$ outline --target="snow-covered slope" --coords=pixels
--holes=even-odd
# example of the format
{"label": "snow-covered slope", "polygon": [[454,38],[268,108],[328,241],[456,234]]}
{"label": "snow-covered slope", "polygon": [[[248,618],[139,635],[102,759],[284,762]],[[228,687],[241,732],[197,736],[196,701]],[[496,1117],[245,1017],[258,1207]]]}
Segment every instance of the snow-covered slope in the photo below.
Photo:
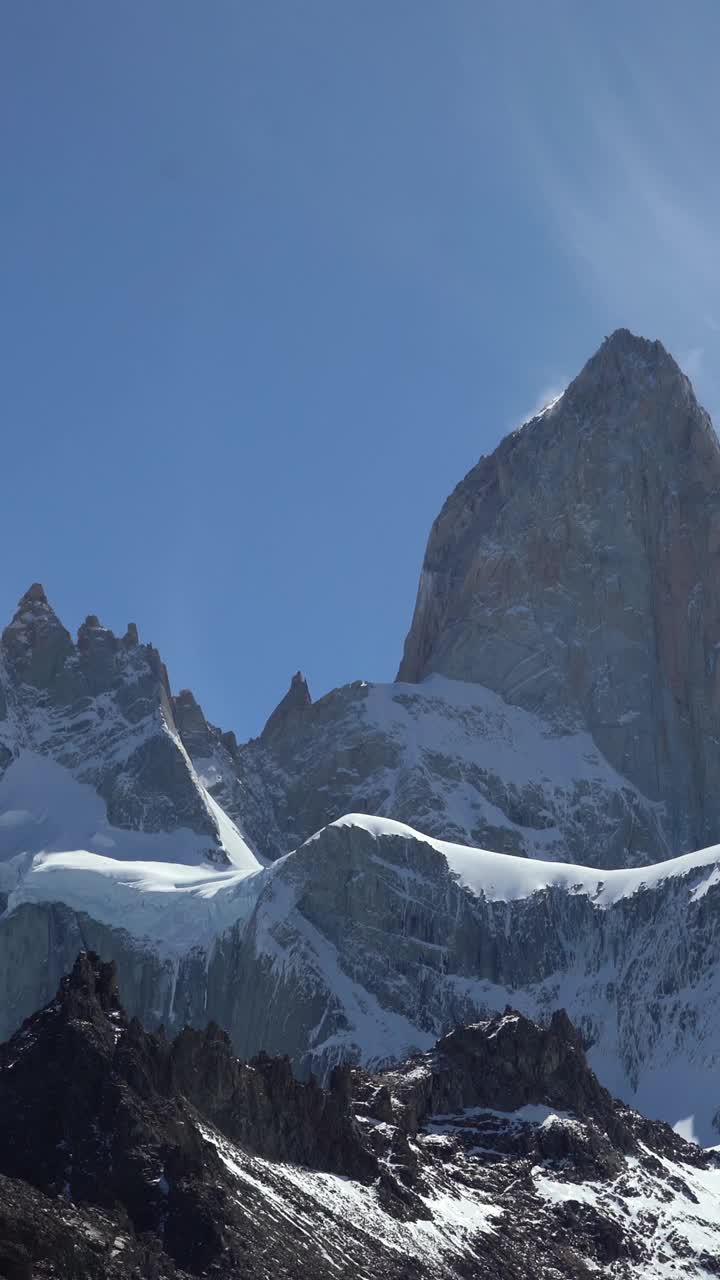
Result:
{"label": "snow-covered slope", "polygon": [[[78,781],[74,773],[48,756],[21,747],[0,780],[0,878],[11,869],[17,875],[29,857],[76,849],[111,856],[118,850],[122,858],[195,865],[206,860],[209,846],[207,837],[182,826],[172,831],[148,831],[119,828],[109,822],[105,802],[92,785]],[[261,864],[231,821],[197,780],[198,793],[217,829],[217,842],[234,868],[246,871],[257,870]]]}
{"label": "snow-covered slope", "polygon": [[[317,1065],[344,1056],[373,1061],[425,1047],[441,1031],[510,1003],[541,1019],[563,1006],[586,1036],[594,1069],[614,1092],[706,1143],[717,1140],[720,1099],[717,1071],[720,1049],[720,848],[714,848],[647,868],[610,872],[535,862],[428,841],[405,828],[360,818],[334,824],[273,869],[248,927],[267,977],[263,991],[279,1022],[287,999],[293,999],[298,1060]],[[302,1028],[298,1009],[302,1001],[308,1011]]]}
{"label": "snow-covered slope", "polygon": [[197,767],[228,811],[252,834],[256,846],[277,857],[346,812],[362,811],[396,819],[439,837],[544,859],[558,859],[604,866],[647,863],[671,853],[663,829],[664,805],[645,798],[637,788],[608,764],[586,729],[553,723],[549,718],[510,704],[489,688],[433,675],[418,684],[355,684],[338,689],[312,704],[299,704],[259,738],[238,748],[207,726],[205,734],[187,734],[186,745]]}

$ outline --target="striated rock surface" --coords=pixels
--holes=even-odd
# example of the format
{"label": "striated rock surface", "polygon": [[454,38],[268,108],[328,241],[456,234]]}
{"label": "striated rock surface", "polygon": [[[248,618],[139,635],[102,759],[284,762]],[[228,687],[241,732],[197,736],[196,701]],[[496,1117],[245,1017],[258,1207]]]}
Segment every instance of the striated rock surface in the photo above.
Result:
{"label": "striated rock surface", "polygon": [[433,527],[425,556],[414,616],[399,671],[400,681],[420,681],[432,672],[489,687],[513,705],[541,714],[561,731],[582,725],[611,765],[665,810],[663,821],[669,845],[675,852],[707,845],[720,837],[720,577],[720,447],[707,414],[697,403],[688,380],[662,346],[619,329],[604,344],[556,402],[504,440],[492,456],[482,459],[450,496]]}
{"label": "striated rock surface", "polygon": [[219,1028],[183,1032],[173,1040],[150,1034],[120,1006],[114,968],[83,952],[52,1001],[0,1049],[0,1273],[10,1280],[180,1280],[188,1276],[305,1280],[362,1275],[372,1280],[463,1280],[472,1273],[498,1280],[583,1280],[599,1273],[634,1280],[681,1270],[690,1279],[713,1273],[713,1241],[720,1227],[720,1170],[717,1159],[614,1101],[592,1076],[574,1028],[561,1012],[544,1028],[513,1011],[459,1030],[388,1074],[336,1071],[327,1090],[291,1080],[286,1061],[265,1057],[239,1062]]}

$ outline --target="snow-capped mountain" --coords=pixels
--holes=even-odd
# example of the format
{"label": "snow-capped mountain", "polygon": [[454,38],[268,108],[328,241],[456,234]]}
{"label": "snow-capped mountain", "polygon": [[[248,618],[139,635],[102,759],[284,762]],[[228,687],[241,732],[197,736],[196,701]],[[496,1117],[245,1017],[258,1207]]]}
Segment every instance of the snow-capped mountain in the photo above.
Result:
{"label": "snow-capped mountain", "polygon": [[719,850],[685,851],[718,838],[716,651],[720,645],[720,609],[714,561],[720,549],[720,456],[712,429],[683,375],[662,347],[621,332],[610,338],[558,401],[508,439],[461,483],[434,527],[399,682],[380,686],[357,682],[313,702],[299,673],[258,739],[244,744],[209,724],[189,691],[173,696],[162,661],[132,626],[118,639],[90,615],[73,641],[37,584],[25,595],[0,644],[0,1035],[7,1035],[48,998],[84,947],[116,961],[124,1002],[147,1026],[220,1023],[241,1053],[288,1053],[299,1071],[326,1074],[342,1059],[375,1066],[429,1047],[457,1023],[489,1017],[508,1003],[541,1020],[563,1005],[583,1032],[596,1073],[613,1091],[703,1142],[716,1141],[720,1095],[715,1079],[720,1043],[718,955]]}
{"label": "snow-capped mountain", "polygon": [[379,1075],[338,1068],[326,1089],[293,1080],[287,1061],[264,1056],[239,1062],[220,1027],[183,1031],[173,1040],[149,1034],[122,1010],[112,967],[83,952],[48,1007],[29,1019],[0,1053],[0,1272],[14,1280],[45,1276],[110,1280],[199,1276],[305,1279],[362,1276],[370,1280],[462,1280],[472,1274],[499,1280],[587,1280],[597,1274],[625,1280],[715,1275],[720,1226],[720,1168],[717,1153],[705,1152],[613,1100],[588,1069],[576,1031],[562,1012],[544,1029],[513,1010],[449,1034],[426,1052]]}

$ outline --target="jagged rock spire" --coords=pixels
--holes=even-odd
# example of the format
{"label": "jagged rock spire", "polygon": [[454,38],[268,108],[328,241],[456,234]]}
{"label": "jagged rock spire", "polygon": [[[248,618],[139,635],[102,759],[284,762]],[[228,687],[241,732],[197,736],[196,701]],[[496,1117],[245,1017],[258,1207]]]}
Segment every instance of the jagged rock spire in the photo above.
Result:
{"label": "jagged rock spire", "polygon": [[97,615],[89,614],[79,628],[77,640],[78,648],[85,653],[91,653],[99,651],[107,651],[114,652],[118,647],[119,643],[112,630],[102,625]]}
{"label": "jagged rock spire", "polygon": [[116,967],[114,961],[104,962],[92,951],[82,951],[78,955],[71,971],[62,981],[58,994],[58,998],[65,1009],[74,1012],[86,1006],[97,1006],[103,1013],[118,1012],[121,1008]]}
{"label": "jagged rock spire", "polygon": [[36,605],[44,605],[49,607],[47,597],[43,586],[39,583],[33,583],[24,594],[19,601],[18,610]]}
{"label": "jagged rock spire", "polygon": [[70,634],[61,623],[48,601],[45,591],[40,583],[33,583],[20,599],[15,615],[2,634],[2,646],[11,667],[23,682],[43,689],[58,675],[74,648]]}
{"label": "jagged rock spire", "polygon": [[288,719],[302,713],[311,705],[312,701],[308,686],[302,672],[298,671],[293,676],[288,691],[268,719],[260,736],[264,738],[272,735],[282,728]]}
{"label": "jagged rock spire", "polygon": [[137,625],[133,622],[128,622],[126,632],[122,639],[122,643],[125,648],[129,648],[136,647],[139,643],[139,638]]}
{"label": "jagged rock spire", "polygon": [[182,688],[172,699],[172,705],[174,720],[184,746],[191,758],[209,756],[213,753],[208,725],[202,709],[191,690]]}

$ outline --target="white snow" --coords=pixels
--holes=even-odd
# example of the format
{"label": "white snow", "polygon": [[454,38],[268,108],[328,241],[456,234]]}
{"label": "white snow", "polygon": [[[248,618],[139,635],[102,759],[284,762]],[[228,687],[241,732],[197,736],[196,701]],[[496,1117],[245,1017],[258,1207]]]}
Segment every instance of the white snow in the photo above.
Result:
{"label": "white snow", "polygon": [[207,864],[208,853],[214,852],[211,838],[183,828],[172,832],[146,832],[116,828],[108,822],[105,804],[92,785],[78,782],[71,772],[43,754],[22,750],[0,780],[0,887],[9,893],[9,911],[24,902],[61,901],[109,925],[122,927],[138,939],[152,941],[163,952],[210,941],[249,911],[256,897],[252,884],[262,867],[230,819],[207,793],[204,798],[217,826],[221,844],[231,864],[230,870],[216,870]]}
{"label": "white snow", "polygon": [[[32,855],[77,850],[106,853],[116,847],[122,859],[196,864],[205,862],[212,847],[212,839],[183,827],[171,832],[149,832],[116,828],[108,822],[105,803],[92,785],[78,781],[73,774],[50,757],[38,752],[22,749],[0,779],[0,864],[20,855]],[[257,871],[261,864],[251,851],[236,827],[208,793],[204,799],[217,826],[223,848],[233,866],[246,872]]]}
{"label": "white snow", "polygon": [[[604,1183],[563,1181],[543,1166],[535,1166],[532,1171],[534,1186],[541,1198],[554,1202],[577,1201],[591,1205],[630,1231],[637,1230],[637,1239],[652,1251],[651,1271],[645,1262],[629,1266],[623,1274],[645,1280],[651,1275],[658,1280],[670,1280],[680,1275],[701,1276],[712,1274],[698,1264],[692,1254],[704,1254],[709,1258],[717,1258],[720,1229],[720,1168],[699,1169],[682,1163],[673,1163],[650,1152],[673,1180],[669,1186],[663,1177],[646,1173],[637,1158],[627,1158],[625,1172],[617,1179]],[[679,1178],[687,1190],[677,1188]]]}
{"label": "white snow", "polygon": [[539,1104],[528,1104],[510,1112],[478,1106],[464,1109],[457,1113],[442,1114],[436,1113],[427,1128],[430,1133],[453,1132],[466,1127],[468,1122],[488,1118],[497,1119],[505,1123],[520,1124],[533,1124],[542,1127],[549,1127],[555,1123],[576,1122],[576,1118],[569,1113]]}
{"label": "white snow", "polygon": [[[540,716],[505,701],[502,696],[485,687],[433,674],[420,683],[368,684],[362,712],[369,733],[379,731],[397,744],[401,763],[372,777],[377,790],[381,780],[387,795],[382,807],[384,813],[403,812],[402,789],[414,772],[427,772],[435,808],[441,802],[448,829],[471,831],[481,823],[517,830],[519,839],[533,856],[559,859],[567,858],[568,831],[562,834],[549,815],[562,813],[572,795],[582,795],[581,812],[591,811],[601,825],[610,795],[618,805],[634,803],[647,815],[662,814],[662,805],[650,803],[627,778],[617,772],[603,757],[587,730],[556,727]],[[521,825],[487,799],[472,780],[479,774],[498,778],[504,790],[531,788],[547,797],[547,825],[532,828]],[[671,851],[663,846],[662,827],[657,823],[658,856]],[[436,767],[439,757],[451,766],[445,771]]]}
{"label": "white snow", "polygon": [[236,869],[220,871],[189,865],[157,862],[123,861],[80,850],[58,854],[37,855],[28,873],[9,897],[8,909],[12,910],[23,903],[60,902],[88,914],[99,922],[125,929],[135,938],[153,943],[161,953],[189,950],[194,945],[210,945],[219,934],[247,916],[254,906],[261,887],[262,872]]}
{"label": "white snow", "polygon": [[[509,1004],[542,1021],[563,1006],[577,1022],[587,1019],[595,1040],[588,1058],[605,1086],[649,1115],[662,1117],[705,1145],[718,1139],[712,1122],[720,1104],[716,1085],[720,1048],[717,1018],[720,1001],[709,950],[700,973],[674,964],[672,949],[683,946],[683,915],[720,880],[720,846],[647,867],[616,872],[521,858],[433,839],[390,819],[350,813],[332,826],[363,828],[375,841],[374,861],[406,877],[408,900],[412,897],[414,872],[398,867],[383,843],[393,837],[423,841],[437,851],[469,894],[508,904],[549,888],[568,895],[584,895],[603,912],[644,888],[655,889],[675,878],[672,907],[653,920],[652,933],[622,942],[627,954],[622,971],[610,946],[600,956],[588,954],[582,938],[565,939],[569,957],[563,969],[534,985],[509,990],[476,977],[443,972],[435,1021],[418,1026],[407,976],[384,975],[380,994],[367,990],[362,969],[348,968],[336,945],[296,907],[306,869],[295,883],[293,866],[300,865],[321,833],[275,864],[263,868],[215,800],[205,797],[232,866],[222,869],[207,864],[208,840],[190,831],[155,833],[122,830],[109,825],[104,804],[92,786],[77,782],[71,772],[41,754],[24,750],[0,780],[0,889],[9,894],[9,912],[24,903],[61,902],[154,947],[159,954],[177,957],[196,944],[209,953],[216,938],[237,922],[252,920],[257,949],[276,970],[278,985],[289,975],[320,993],[325,1004],[307,1048],[326,1061],[345,1055],[375,1065],[430,1047],[441,1030],[442,1011],[465,1002],[481,1016]],[[636,1005],[631,1060],[621,1034],[613,986],[629,970],[650,990],[653,965],[661,962],[678,977],[678,988],[662,998],[665,1038],[657,1038],[658,1013],[649,1000]],[[395,982],[391,1009],[381,992]]]}
{"label": "white snow", "polygon": [[[282,1220],[319,1245],[331,1269],[348,1260],[347,1224],[352,1223],[354,1241],[362,1244],[363,1237],[392,1253],[438,1263],[448,1254],[464,1254],[474,1234],[493,1232],[503,1209],[478,1192],[464,1187],[461,1193],[440,1187],[420,1197],[432,1213],[432,1219],[404,1222],[383,1211],[375,1185],[368,1186],[338,1175],[275,1162],[246,1154],[211,1129],[201,1127],[202,1137],[215,1148],[226,1167],[237,1179],[245,1210],[261,1220],[266,1215]],[[250,1201],[243,1192],[246,1187],[252,1188],[257,1197]]]}
{"label": "white snow", "polygon": [[691,896],[700,896],[720,875],[720,845],[644,867],[616,870],[602,870],[565,863],[547,862],[453,844],[427,836],[402,823],[362,814],[347,814],[331,826],[360,826],[377,840],[391,835],[424,841],[444,856],[461,884],[472,892],[497,901],[514,901],[550,887],[558,887],[572,893],[582,893],[592,898],[597,906],[606,907],[643,889],[656,887],[667,879],[686,876],[693,872],[710,869],[707,879],[692,888]]}

